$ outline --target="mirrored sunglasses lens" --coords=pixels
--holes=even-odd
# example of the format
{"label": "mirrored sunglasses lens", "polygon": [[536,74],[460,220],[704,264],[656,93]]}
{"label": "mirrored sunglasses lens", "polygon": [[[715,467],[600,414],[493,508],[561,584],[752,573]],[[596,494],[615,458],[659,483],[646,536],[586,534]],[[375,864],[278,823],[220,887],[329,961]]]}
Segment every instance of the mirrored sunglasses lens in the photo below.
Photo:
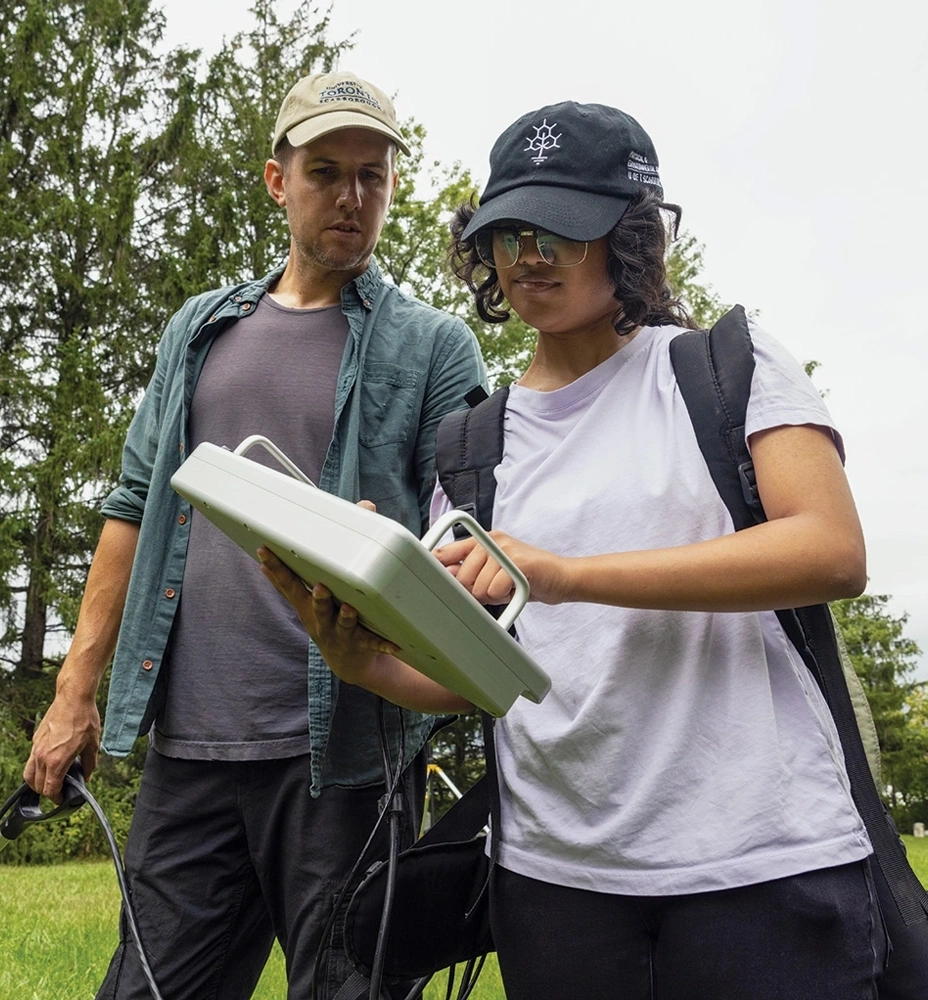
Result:
{"label": "mirrored sunglasses lens", "polygon": [[483,230],[475,234],[475,248],[478,256],[483,263],[488,267],[492,268],[496,267],[494,255],[494,236],[492,231],[487,230]]}
{"label": "mirrored sunglasses lens", "polygon": [[504,229],[494,229],[493,234],[493,254],[500,267],[509,267],[515,264],[518,258],[520,249],[519,234],[515,231]]}
{"label": "mirrored sunglasses lens", "polygon": [[538,233],[537,240],[539,253],[548,264],[555,266],[569,266],[577,264],[585,259],[587,243],[565,239],[550,233]]}

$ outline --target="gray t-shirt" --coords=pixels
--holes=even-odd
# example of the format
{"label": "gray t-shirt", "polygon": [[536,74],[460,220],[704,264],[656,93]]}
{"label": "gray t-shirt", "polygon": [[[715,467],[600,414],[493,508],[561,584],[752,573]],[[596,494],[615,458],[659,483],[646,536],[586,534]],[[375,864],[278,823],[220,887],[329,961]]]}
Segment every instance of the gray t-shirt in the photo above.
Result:
{"label": "gray t-shirt", "polygon": [[[253,559],[194,510],[180,602],[164,663],[167,678],[166,701],[154,725],[153,746],[165,755],[194,759],[271,759],[309,752],[307,713],[307,635],[293,610],[263,577]],[[348,333],[348,323],[339,305],[320,309],[287,309],[264,295],[252,316],[231,326],[218,337],[206,359],[190,406],[189,433],[191,449],[204,441],[233,448],[252,433],[268,437],[317,483],[333,433],[335,387]],[[276,461],[258,447],[248,457],[274,467]]]}

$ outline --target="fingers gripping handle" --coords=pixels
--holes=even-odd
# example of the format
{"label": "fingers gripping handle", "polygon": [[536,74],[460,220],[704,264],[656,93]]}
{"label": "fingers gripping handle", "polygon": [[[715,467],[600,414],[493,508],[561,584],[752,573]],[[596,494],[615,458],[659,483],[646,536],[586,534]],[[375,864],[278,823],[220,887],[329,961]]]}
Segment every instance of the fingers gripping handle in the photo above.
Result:
{"label": "fingers gripping handle", "polygon": [[79,761],[74,761],[65,777],[62,792],[62,803],[55,808],[43,812],[40,802],[40,796],[24,783],[7,802],[0,817],[0,847],[19,837],[26,827],[33,824],[68,817],[84,804],[83,785],[83,777]]}
{"label": "fingers gripping handle", "polygon": [[497,562],[503,567],[513,580],[515,589],[512,598],[497,622],[503,629],[508,630],[521,612],[529,597],[530,589],[528,581],[522,572],[479,523],[469,514],[460,510],[451,510],[436,521],[422,539],[422,544],[431,551],[455,524],[461,524],[476,537]]}

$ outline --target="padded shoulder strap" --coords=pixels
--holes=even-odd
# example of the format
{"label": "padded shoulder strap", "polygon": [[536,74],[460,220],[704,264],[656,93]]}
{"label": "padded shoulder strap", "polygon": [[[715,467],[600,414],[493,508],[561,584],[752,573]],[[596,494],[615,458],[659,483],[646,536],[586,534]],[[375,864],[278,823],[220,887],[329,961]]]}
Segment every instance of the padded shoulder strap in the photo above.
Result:
{"label": "padded shoulder strap", "polygon": [[[744,432],[754,367],[753,346],[743,306],[735,306],[708,331],[689,331],[676,337],[669,345],[672,365],[701,449],[714,482],[737,531],[765,520]],[[928,895],[913,873],[891,819],[877,793],[841,663],[833,620],[827,604],[776,611],[779,621],[824,694],[835,723],[842,746],[854,801],[868,830],[877,862],[876,875],[897,907],[903,928],[924,927],[928,905]],[[911,949],[924,956],[925,936],[923,932]],[[889,923],[897,919],[880,901]]]}
{"label": "padded shoulder strap", "polygon": [[503,423],[509,387],[503,387],[469,409],[451,412],[440,422],[436,442],[436,463],[439,482],[454,506],[469,513],[488,531],[492,525],[492,515],[496,486],[494,471],[502,459],[503,443]]}
{"label": "padded shoulder strap", "polygon": [[709,330],[689,331],[677,336],[670,344],[670,354],[678,385],[687,407],[698,441],[714,483],[732,517],[736,531],[765,519],[757,492],[752,460],[748,451],[744,434],[747,408],[755,365],[752,342],[744,308],[737,304]]}

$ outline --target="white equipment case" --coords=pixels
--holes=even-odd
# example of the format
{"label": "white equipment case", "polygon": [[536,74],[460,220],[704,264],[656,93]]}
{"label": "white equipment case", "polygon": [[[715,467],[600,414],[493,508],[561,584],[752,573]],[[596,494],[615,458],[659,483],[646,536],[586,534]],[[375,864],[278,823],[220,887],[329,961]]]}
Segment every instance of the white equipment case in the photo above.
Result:
{"label": "white equipment case", "polygon": [[[551,681],[507,631],[529,596],[525,577],[497,547],[478,523],[463,511],[452,511],[436,523],[421,542],[401,524],[316,488],[269,440],[255,435],[242,442],[234,452],[206,442],[198,446],[171,479],[174,489],[253,557],[260,545],[268,548],[309,586],[320,582],[331,591],[336,601],[354,606],[364,627],[398,645],[401,659],[496,717],[505,714],[519,695],[538,703],[547,693]],[[462,523],[489,548],[516,582],[516,593],[501,619],[497,622],[430,553],[455,523]],[[255,444],[267,449],[292,474],[288,475],[244,456]]]}

